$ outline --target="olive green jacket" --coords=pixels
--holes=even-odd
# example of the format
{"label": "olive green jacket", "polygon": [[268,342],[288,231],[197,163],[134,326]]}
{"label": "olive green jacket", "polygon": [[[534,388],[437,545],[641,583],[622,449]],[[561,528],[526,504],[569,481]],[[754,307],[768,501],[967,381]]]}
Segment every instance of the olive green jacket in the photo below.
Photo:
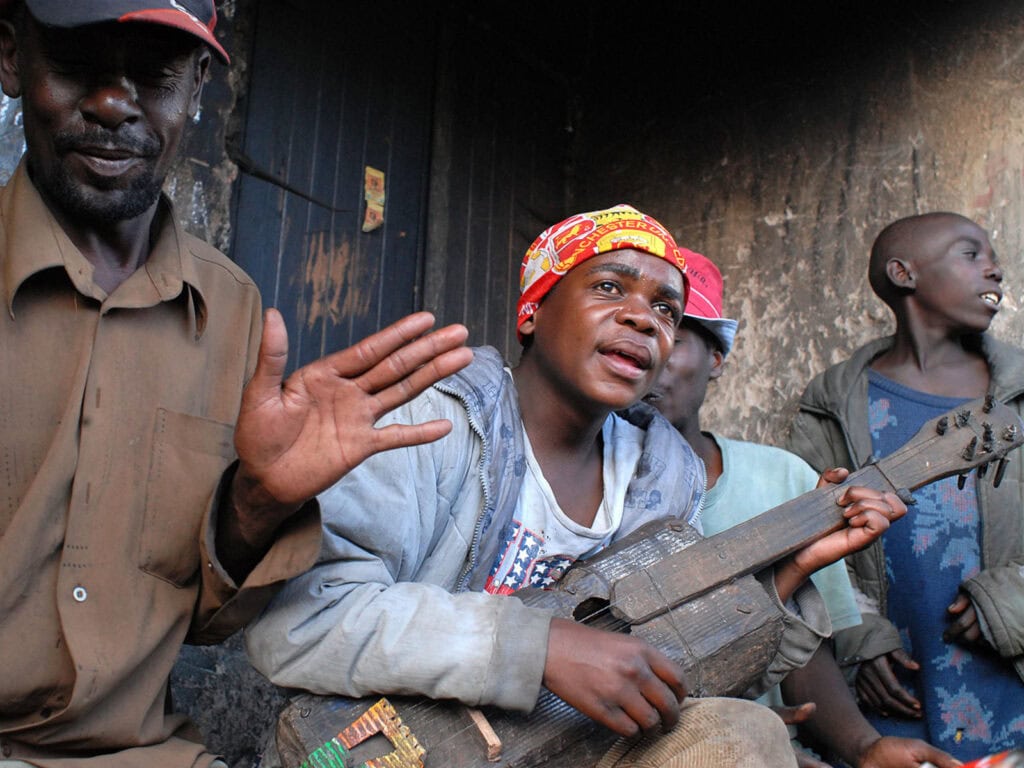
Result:
{"label": "olive green jacket", "polygon": [[[1002,657],[1009,659],[1024,681],[1024,495],[1024,455],[1011,452],[1009,465],[998,489],[987,479],[976,483],[982,530],[982,571],[961,585],[979,614],[982,632]],[[893,337],[874,340],[859,349],[848,359],[813,378],[801,398],[787,447],[820,472],[829,467],[861,468],[871,457],[872,442],[868,424],[868,368],[871,361],[893,345]],[[887,619],[887,588],[882,537],[864,550],[847,558],[851,579],[861,605],[864,623],[836,634],[836,656],[842,666],[850,666],[902,647],[897,630]],[[991,371],[990,393],[1020,414],[1024,413],[1024,351],[985,335],[981,345]]]}

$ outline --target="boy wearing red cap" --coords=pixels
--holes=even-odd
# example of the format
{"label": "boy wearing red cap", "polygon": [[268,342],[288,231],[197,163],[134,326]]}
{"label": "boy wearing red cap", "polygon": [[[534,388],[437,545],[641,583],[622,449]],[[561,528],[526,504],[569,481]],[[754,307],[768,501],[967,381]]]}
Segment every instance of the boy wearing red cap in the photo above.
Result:
{"label": "boy wearing red cap", "polygon": [[336,353],[281,383],[288,342],[280,316],[270,312],[262,335],[259,291],[249,278],[222,254],[182,230],[161,188],[188,122],[196,115],[212,52],[227,60],[214,36],[213,0],[17,0],[0,4],[0,81],[6,95],[21,98],[27,152],[10,182],[0,192],[0,605],[0,765],[202,768],[215,762],[184,717],[168,712],[168,677],[183,641],[215,642],[234,632],[265,603],[277,586],[315,561],[321,531],[316,505],[307,501],[371,452],[439,437],[449,425],[432,423],[381,433],[372,428],[381,413],[469,361],[463,343],[466,329],[452,329],[404,346],[430,326],[429,316],[411,317],[352,350]]}
{"label": "boy wearing red cap", "polygon": [[[641,639],[570,622],[506,596],[522,587],[550,585],[576,560],[593,554],[650,520],[672,516],[695,522],[704,486],[704,467],[670,424],[640,400],[653,384],[668,357],[686,299],[685,252],[657,221],[625,205],[571,217],[540,234],[522,264],[518,330],[525,347],[519,365],[508,370],[495,349],[477,348],[472,365],[410,402],[401,418],[444,418],[454,423],[452,434],[432,445],[379,454],[320,496],[326,530],[321,560],[313,570],[291,582],[246,633],[252,662],[279,685],[353,696],[401,693],[530,711],[543,687],[624,737],[671,731],[678,764],[701,765],[702,741],[713,737],[731,746],[731,759],[714,765],[784,765],[793,760],[784,728],[771,712],[742,701],[688,699],[679,667]],[[893,497],[859,489],[845,495],[853,527],[798,554],[767,581],[788,626],[771,677],[806,661],[830,628],[816,592],[801,585],[805,574],[874,538],[904,507]],[[611,758],[624,766],[639,757],[626,748]],[[693,724],[705,718],[716,723],[713,734]],[[791,594],[803,618],[783,607]]]}
{"label": "boy wearing red cap", "polygon": [[[738,321],[722,316],[722,275],[708,258],[692,252],[687,255],[687,275],[692,287],[670,359],[646,401],[653,405],[676,427],[702,460],[707,470],[705,501],[701,517],[704,533],[711,536],[816,488],[819,475],[799,457],[777,447],[732,439],[701,429],[700,412],[710,383],[721,377],[736,334]],[[817,709],[809,716],[805,710],[793,715],[800,720],[820,748],[852,765],[879,768],[916,768],[924,759],[944,768],[955,766],[956,761],[921,740],[881,738],[860,713],[828,645],[823,643],[807,665],[795,670],[780,684],[790,702],[814,701]],[[824,596],[834,632],[859,624],[860,617],[843,561],[826,566],[811,575],[811,580]],[[817,768],[826,765],[794,744],[801,768]],[[777,686],[758,700],[769,705],[782,706],[782,693]]]}

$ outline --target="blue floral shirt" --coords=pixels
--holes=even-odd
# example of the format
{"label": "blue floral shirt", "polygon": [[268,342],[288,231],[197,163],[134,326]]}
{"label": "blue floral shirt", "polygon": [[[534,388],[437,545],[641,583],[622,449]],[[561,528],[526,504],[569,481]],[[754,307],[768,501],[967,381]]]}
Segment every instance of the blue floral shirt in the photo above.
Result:
{"label": "blue floral shirt", "polygon": [[[895,668],[902,682],[922,703],[925,716],[920,720],[868,716],[882,734],[924,739],[964,761],[1024,743],[1024,712],[1019,678],[1010,663],[996,654],[944,642],[942,636],[952,619],[947,609],[957,596],[960,584],[981,570],[981,529],[974,472],[960,489],[956,475],[930,484],[914,492],[916,503],[908,508],[908,514],[888,530],[884,538],[885,560],[889,585],[888,617],[900,631],[905,650],[922,666],[918,673]],[[913,390],[869,371],[869,417],[874,457],[887,456],[904,445],[927,421],[954,408],[968,399],[939,397]]]}

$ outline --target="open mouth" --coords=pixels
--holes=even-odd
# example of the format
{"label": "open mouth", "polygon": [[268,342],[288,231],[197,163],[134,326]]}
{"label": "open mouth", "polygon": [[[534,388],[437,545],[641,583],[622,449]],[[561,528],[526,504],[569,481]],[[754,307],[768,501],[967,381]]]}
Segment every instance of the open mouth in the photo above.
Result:
{"label": "open mouth", "polygon": [[647,349],[639,345],[623,343],[616,343],[601,350],[601,354],[627,365],[643,370],[649,369],[652,364],[651,354]]}
{"label": "open mouth", "polygon": [[988,305],[993,307],[997,307],[1001,304],[1002,295],[996,292],[991,291],[980,294],[980,298]]}

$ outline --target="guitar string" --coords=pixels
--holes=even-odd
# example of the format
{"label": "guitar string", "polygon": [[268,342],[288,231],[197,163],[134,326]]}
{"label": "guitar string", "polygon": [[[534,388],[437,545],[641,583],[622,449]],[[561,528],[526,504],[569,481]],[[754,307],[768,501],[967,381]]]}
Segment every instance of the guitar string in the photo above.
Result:
{"label": "guitar string", "polygon": [[[632,595],[649,592],[647,588],[642,587],[616,600],[597,599],[608,603],[579,621],[585,625],[591,624],[610,615],[613,622],[621,625],[620,630],[631,627],[630,621],[615,617],[612,611],[621,601],[629,599]],[[435,709],[446,706],[470,709],[475,708],[452,700],[438,700],[422,697],[413,702],[402,704],[402,712],[408,713],[414,716],[425,716]],[[669,621],[676,633],[676,639],[683,650],[684,658],[686,654],[693,655],[682,631],[676,623],[676,610],[680,604],[669,605],[669,601],[662,596],[657,585],[652,581],[653,588],[661,598],[661,611],[654,618],[667,614]],[[538,706],[554,707],[556,719],[571,717],[576,713],[585,718],[586,716],[545,687],[550,699],[545,702],[538,702]],[[468,732],[479,729],[475,723],[471,722],[451,732],[443,739],[430,745],[430,749],[438,749]],[[652,644],[658,650],[664,653],[673,647],[673,642],[666,640]],[[703,539],[696,539],[687,546],[667,554],[666,557],[679,554]],[[538,710],[536,708],[524,716],[529,717]],[[377,699],[372,694],[366,698]],[[683,663],[678,659],[672,659],[677,663]],[[606,631],[614,631],[606,627]],[[426,745],[420,742],[426,750]],[[557,588],[549,591],[555,592]]]}
{"label": "guitar string", "polygon": [[[613,609],[623,602],[638,594],[650,593],[652,589],[660,598],[658,616],[667,615],[667,620],[675,631],[677,645],[666,640],[655,645],[661,653],[671,649],[680,650],[683,658],[692,657],[693,653],[686,641],[684,633],[676,622],[676,609],[681,605],[679,601],[671,602],[665,598],[655,580],[651,579],[648,586],[642,586],[630,592],[612,599],[592,598],[603,603],[601,607],[580,619],[572,618],[586,625],[596,623],[608,617],[613,621],[620,625],[619,630],[631,627],[630,621],[614,616]],[[445,706],[468,706],[446,701],[440,701],[424,697],[403,707],[403,711],[414,716],[427,716],[434,709]],[[479,728],[471,722],[451,732],[445,738],[431,745],[431,749],[437,749],[468,732]],[[577,710],[553,693],[548,691],[554,701],[549,701],[547,705],[568,710],[562,715],[567,717]],[[704,539],[697,538],[676,550],[662,554],[662,558],[654,563],[661,562],[666,558],[678,555]],[[682,663],[682,659],[674,658],[675,663]],[[557,587],[549,592],[557,592]],[[645,572],[650,568],[645,568],[641,570]]]}
{"label": "guitar string", "polygon": [[[612,612],[615,607],[634,595],[650,591],[646,587],[641,587],[616,599],[594,598],[607,604],[587,616],[579,623],[588,624],[609,614],[614,621],[623,625],[620,629],[631,627],[629,620],[616,618]],[[648,621],[663,615],[667,615],[667,620],[672,626],[685,652],[689,651],[693,655],[691,650],[686,642],[684,633],[676,623],[676,609],[680,607],[683,601],[678,601],[671,605],[662,593],[656,581],[652,579],[650,583],[652,588],[661,598],[660,610],[656,616],[651,616]],[[436,700],[425,697],[403,707],[405,711],[427,714],[432,710],[446,705],[464,707],[468,709],[473,708],[453,701]],[[431,746],[436,749],[457,738],[468,731],[479,730],[477,725],[472,722],[451,733],[444,739]],[[555,694],[548,690],[551,697],[564,708],[569,711],[564,713],[564,717],[578,711]],[[661,559],[655,562],[662,562],[665,558],[675,556],[686,550],[691,546],[703,540],[698,538],[678,550],[663,555]],[[721,582],[703,591],[700,595],[684,598],[687,602],[725,585]],[[889,481],[887,474],[877,463],[872,466],[881,473],[884,480]],[[757,569],[745,575],[752,575],[766,569],[773,564],[768,564],[761,569]],[[662,652],[670,644],[666,642],[655,645]],[[645,567],[642,571],[647,572],[650,567]],[[556,586],[552,591],[558,591]]]}

